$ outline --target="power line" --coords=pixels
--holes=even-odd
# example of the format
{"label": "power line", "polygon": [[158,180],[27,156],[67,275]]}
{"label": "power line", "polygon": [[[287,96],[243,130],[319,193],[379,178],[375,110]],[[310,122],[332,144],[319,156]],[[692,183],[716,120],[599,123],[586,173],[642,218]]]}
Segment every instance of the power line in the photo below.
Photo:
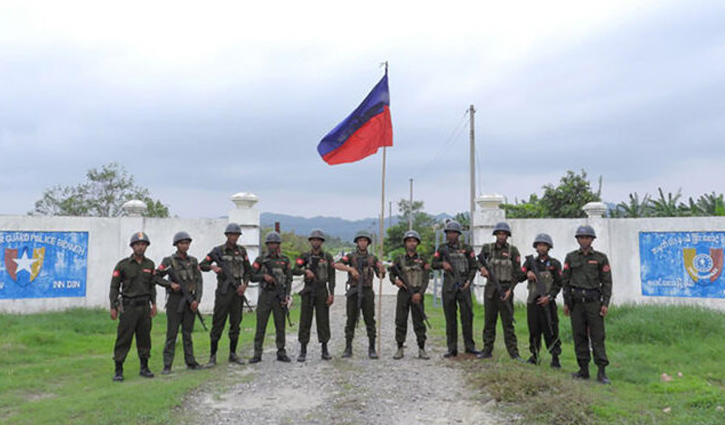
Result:
{"label": "power line", "polygon": [[436,161],[450,148],[454,145],[456,141],[460,140],[460,135],[463,129],[465,129],[468,124],[470,118],[468,116],[468,108],[466,110],[456,126],[440,150],[436,153],[432,159],[427,162],[413,178],[414,179],[420,176],[423,172],[427,171],[428,167]]}

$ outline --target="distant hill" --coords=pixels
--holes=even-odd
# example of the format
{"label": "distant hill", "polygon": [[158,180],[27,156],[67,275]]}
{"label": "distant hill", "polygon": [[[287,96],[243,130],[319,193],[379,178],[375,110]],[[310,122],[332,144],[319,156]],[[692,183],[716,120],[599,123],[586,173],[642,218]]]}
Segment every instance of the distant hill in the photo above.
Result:
{"label": "distant hill", "polygon": [[[337,217],[327,217],[319,216],[310,218],[265,212],[261,214],[261,227],[273,227],[275,222],[279,222],[282,231],[293,231],[299,235],[308,234],[312,229],[317,228],[323,229],[327,233],[347,241],[351,241],[355,234],[360,230],[366,230],[377,233],[379,226],[377,218],[369,218],[358,220],[348,220]],[[393,225],[397,224],[399,220],[399,216],[393,216],[391,220],[386,217],[385,222],[386,228],[389,222]],[[445,214],[440,214],[434,217],[438,220],[443,220],[452,216]]]}

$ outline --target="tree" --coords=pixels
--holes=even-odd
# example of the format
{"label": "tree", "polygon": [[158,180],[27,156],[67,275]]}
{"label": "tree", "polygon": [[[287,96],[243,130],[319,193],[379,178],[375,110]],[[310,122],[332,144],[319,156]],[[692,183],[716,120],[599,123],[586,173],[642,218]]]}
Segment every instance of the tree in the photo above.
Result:
{"label": "tree", "polygon": [[725,216],[725,204],[722,193],[718,195],[714,193],[702,195],[696,202],[691,198],[689,198],[690,209],[693,215],[702,216]]}
{"label": "tree", "polygon": [[674,195],[670,192],[665,196],[662,189],[658,187],[659,198],[651,200],[651,211],[653,217],[666,217],[687,216],[691,215],[688,207],[682,203],[678,202],[681,197],[681,188]]}
{"label": "tree", "polygon": [[33,215],[114,217],[122,214],[122,205],[129,200],[136,199],[143,201],[147,204],[148,209],[145,216],[152,217],[169,217],[169,207],[160,201],[151,199],[148,189],[136,186],[133,176],[129,176],[124,168],[117,163],[103,165],[100,169],[91,169],[86,174],[88,181],[84,183],[68,187],[57,185],[45,191],[42,198],[35,203],[35,209],[28,214]]}
{"label": "tree", "polygon": [[616,218],[639,218],[651,216],[651,198],[649,194],[645,194],[641,201],[637,193],[629,194],[629,203],[621,202],[610,212],[610,216]]}
{"label": "tree", "polygon": [[531,194],[528,201],[517,202],[514,204],[502,204],[500,208],[505,209],[507,218],[541,218],[545,217],[545,213],[538,197],[536,194]]}
{"label": "tree", "polygon": [[501,208],[506,210],[507,217],[512,218],[581,218],[587,215],[581,208],[587,203],[601,200],[601,177],[599,181],[599,187],[597,192],[592,191],[590,182],[588,181],[586,172],[582,170],[580,175],[568,170],[560,180],[559,185],[555,187],[550,184],[543,186],[544,193],[540,199],[536,194],[531,194],[528,201],[512,204],[501,204]]}
{"label": "tree", "polygon": [[[435,231],[436,221],[434,217],[422,211],[424,205],[422,201],[414,201],[413,212],[413,230],[415,230],[421,235],[421,243],[418,247],[418,252],[423,256],[428,258],[433,254],[435,243]],[[398,223],[392,226],[387,229],[384,247],[384,253],[388,259],[392,260],[396,256],[404,253],[405,249],[402,238],[409,227],[408,221],[401,219]],[[402,218],[406,212],[406,208],[410,205],[410,201],[400,200],[398,206]]]}

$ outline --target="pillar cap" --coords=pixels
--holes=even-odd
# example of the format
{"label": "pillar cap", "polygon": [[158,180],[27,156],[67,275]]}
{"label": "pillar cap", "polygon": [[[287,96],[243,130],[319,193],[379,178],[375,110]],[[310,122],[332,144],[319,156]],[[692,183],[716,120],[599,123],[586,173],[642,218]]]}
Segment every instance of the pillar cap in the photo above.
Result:
{"label": "pillar cap", "polygon": [[487,195],[482,195],[477,198],[476,201],[480,209],[498,209],[500,205],[504,202],[505,198],[501,195],[497,194],[485,194]]}
{"label": "pillar cap", "polygon": [[126,216],[133,217],[140,217],[146,212],[148,208],[146,203],[140,200],[135,199],[126,202],[122,206],[123,211],[125,212]]}
{"label": "pillar cap", "polygon": [[586,204],[582,207],[588,217],[602,218],[607,211],[607,206],[602,202],[590,202]]}
{"label": "pillar cap", "polygon": [[258,202],[260,198],[256,195],[250,192],[240,192],[231,196],[230,199],[236,206],[239,209],[251,208]]}

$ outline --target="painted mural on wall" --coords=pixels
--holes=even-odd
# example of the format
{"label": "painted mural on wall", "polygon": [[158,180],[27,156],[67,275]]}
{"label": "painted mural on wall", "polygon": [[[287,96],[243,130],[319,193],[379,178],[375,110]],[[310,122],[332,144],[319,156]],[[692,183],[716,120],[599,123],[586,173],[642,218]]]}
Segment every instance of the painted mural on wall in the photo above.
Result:
{"label": "painted mural on wall", "polygon": [[725,245],[725,232],[640,232],[639,236],[642,294],[648,296],[692,297],[713,298],[725,298],[725,276],[722,272],[723,266],[723,249]]}
{"label": "painted mural on wall", "polygon": [[86,293],[88,238],[88,232],[0,231],[0,253],[3,257],[0,267],[0,299],[76,297],[84,297]]}

